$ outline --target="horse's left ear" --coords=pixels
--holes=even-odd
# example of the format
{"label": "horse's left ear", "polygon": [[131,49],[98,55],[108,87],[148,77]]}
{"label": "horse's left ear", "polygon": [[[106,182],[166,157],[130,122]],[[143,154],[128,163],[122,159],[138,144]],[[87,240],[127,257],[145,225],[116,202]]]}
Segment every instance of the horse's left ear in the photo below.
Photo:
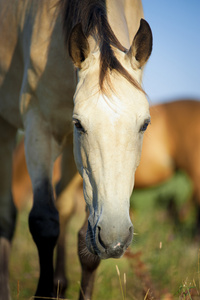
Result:
{"label": "horse's left ear", "polygon": [[152,33],[151,29],[148,23],[143,19],[141,19],[140,24],[140,26],[134,38],[131,46],[127,54],[127,55],[132,61],[133,57],[136,59],[138,67],[140,67],[141,68],[147,61],[151,53],[152,49],[152,44],[153,40]]}
{"label": "horse's left ear", "polygon": [[79,23],[73,28],[69,38],[68,47],[69,54],[72,59],[74,64],[77,68],[81,69],[81,65],[82,63],[87,57],[89,53],[89,44],[86,37],[83,32],[81,23]]}

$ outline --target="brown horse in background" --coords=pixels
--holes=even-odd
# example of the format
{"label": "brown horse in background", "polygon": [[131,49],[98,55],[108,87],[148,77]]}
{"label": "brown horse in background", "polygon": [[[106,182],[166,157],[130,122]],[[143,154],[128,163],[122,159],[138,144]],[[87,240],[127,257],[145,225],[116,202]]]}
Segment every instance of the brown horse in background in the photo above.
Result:
{"label": "brown horse in background", "polygon": [[192,180],[194,185],[194,193],[198,203],[200,204],[200,102],[193,100],[182,100],[161,104],[151,107],[151,124],[144,139],[144,146],[142,150],[141,162],[136,172],[135,185],[138,188],[154,186],[166,180],[171,177],[175,170],[180,169],[184,170]]}
{"label": "brown horse in background", "polygon": [[[148,129],[147,133],[144,138],[141,161],[136,173],[135,180],[135,188],[143,188],[152,187],[164,182],[172,176],[177,169],[182,169],[187,173],[193,182],[194,190],[194,198],[197,204],[200,205],[200,113],[200,102],[193,100],[180,100],[172,102],[157,105],[150,107],[151,119],[151,124]],[[73,210],[67,210],[65,198],[70,199],[71,207],[75,205],[74,200],[76,191],[82,184],[82,178],[77,174],[71,182],[69,186],[63,191],[62,198],[58,203],[63,208],[58,210],[62,212],[61,221],[61,233],[58,245],[57,267],[56,269],[57,277],[61,279],[63,288],[66,284],[65,272],[63,262],[65,227],[68,220],[71,215]],[[18,146],[14,154],[13,167],[13,191],[15,200],[18,207],[22,206],[27,197],[27,192],[31,193],[31,184],[26,167],[23,140]],[[61,161],[59,157],[55,164],[54,171],[54,183],[58,180],[60,176]]]}

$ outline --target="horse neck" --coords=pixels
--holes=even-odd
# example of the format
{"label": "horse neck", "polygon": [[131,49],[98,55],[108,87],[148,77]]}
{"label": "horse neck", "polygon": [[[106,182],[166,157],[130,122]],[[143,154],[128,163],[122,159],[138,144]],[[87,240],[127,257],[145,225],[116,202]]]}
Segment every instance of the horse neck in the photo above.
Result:
{"label": "horse neck", "polygon": [[129,37],[128,28],[124,11],[124,0],[108,0],[106,1],[107,13],[108,21],[113,31],[118,39],[122,45],[128,49],[129,49],[130,45]]}
{"label": "horse neck", "polygon": [[126,18],[128,27],[130,43],[132,43],[134,37],[139,28],[139,26],[141,18],[144,18],[144,16],[142,2],[141,0],[125,0],[125,8],[124,6]]}
{"label": "horse neck", "polygon": [[140,0],[106,0],[106,4],[107,10],[108,21],[113,31],[120,42],[125,48],[129,49],[133,39],[139,27],[139,23],[141,18],[143,18],[143,11],[142,4]]}

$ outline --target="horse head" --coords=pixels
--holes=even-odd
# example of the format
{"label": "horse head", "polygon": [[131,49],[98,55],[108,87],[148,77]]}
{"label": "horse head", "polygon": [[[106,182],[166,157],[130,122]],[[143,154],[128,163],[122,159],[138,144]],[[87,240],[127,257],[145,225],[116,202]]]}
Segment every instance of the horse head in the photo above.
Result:
{"label": "horse head", "polygon": [[[133,229],[129,214],[130,198],[133,189],[135,172],[140,160],[144,132],[150,122],[149,106],[144,92],[141,87],[142,70],[151,53],[152,45],[152,36],[150,28],[146,21],[141,20],[140,27],[128,51],[124,51],[112,46],[103,52],[99,40],[93,48],[94,38],[92,42],[84,34],[80,24],[75,26],[69,38],[69,53],[78,71],[78,81],[74,99],[74,110],[73,114],[74,130],[74,155],[78,170],[83,178],[84,196],[89,212],[87,236],[86,243],[89,250],[101,258],[121,257],[132,241]],[[102,70],[106,65],[106,60],[102,61],[103,55],[110,52],[113,56],[113,63],[110,57],[110,65],[108,70]],[[107,73],[106,77],[101,81],[101,75]]]}

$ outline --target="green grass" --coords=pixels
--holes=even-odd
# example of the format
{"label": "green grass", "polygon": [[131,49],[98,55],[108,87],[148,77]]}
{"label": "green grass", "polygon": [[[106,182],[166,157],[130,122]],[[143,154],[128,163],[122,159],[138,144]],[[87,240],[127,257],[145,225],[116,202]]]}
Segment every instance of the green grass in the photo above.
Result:
{"label": "green grass", "polygon": [[[195,210],[193,205],[189,205],[192,193],[192,186],[186,175],[179,173],[165,184],[155,188],[134,192],[131,201],[131,215],[136,233],[131,246],[129,258],[125,257],[119,260],[113,259],[102,261],[97,273],[94,291],[94,300],[107,300],[105,299],[122,300],[164,299],[165,294],[170,293],[174,299],[200,299],[198,292],[200,291],[199,260],[199,244],[195,239],[193,232],[195,225]],[[30,299],[34,294],[37,283],[38,273],[38,264],[37,251],[33,243],[28,229],[27,220],[30,203],[28,203],[26,208],[19,214],[17,231],[13,243],[10,267],[10,276],[12,299],[21,300]],[[76,249],[77,241],[77,232],[84,220],[84,212],[81,214],[79,210],[71,221],[69,228],[69,234],[67,246],[68,257],[67,264],[67,271],[70,282],[69,289],[66,296],[69,299],[78,299],[80,276],[80,268]],[[171,206],[172,198],[174,198],[178,213],[177,214],[178,220],[174,222],[174,219],[169,212],[168,207]],[[116,269],[116,264],[120,272],[120,276]],[[124,284],[124,273],[126,278],[126,284]]]}

